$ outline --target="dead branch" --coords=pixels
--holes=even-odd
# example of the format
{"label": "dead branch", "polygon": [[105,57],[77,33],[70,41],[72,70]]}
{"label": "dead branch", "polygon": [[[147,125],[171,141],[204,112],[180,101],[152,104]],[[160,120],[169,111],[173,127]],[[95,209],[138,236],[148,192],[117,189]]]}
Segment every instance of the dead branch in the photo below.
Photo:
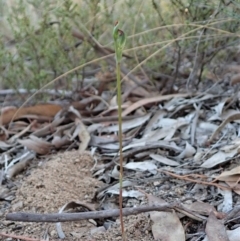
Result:
{"label": "dead branch", "polygon": [[[45,214],[23,213],[22,212],[16,213],[10,213],[6,215],[6,220],[18,221],[27,222],[62,222],[75,221],[91,219],[98,219],[114,217],[118,217],[119,215],[119,209],[111,209],[113,210],[95,211],[88,212],[74,213],[63,213]],[[144,206],[132,208],[123,208],[123,215],[126,216],[131,215],[135,215],[143,212],[156,211],[169,211],[172,209],[179,208],[177,204],[166,204],[162,205]]]}

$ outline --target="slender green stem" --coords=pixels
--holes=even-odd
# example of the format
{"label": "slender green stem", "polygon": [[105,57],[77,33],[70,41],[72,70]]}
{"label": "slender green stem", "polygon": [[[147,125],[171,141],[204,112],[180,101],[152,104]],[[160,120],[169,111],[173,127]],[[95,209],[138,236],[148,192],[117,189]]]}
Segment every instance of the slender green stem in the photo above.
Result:
{"label": "slender green stem", "polygon": [[118,112],[118,116],[119,130],[118,134],[119,138],[119,148],[120,164],[119,183],[120,187],[119,188],[119,199],[120,217],[121,227],[123,238],[123,240],[126,240],[125,237],[124,225],[123,220],[123,214],[122,207],[123,199],[122,195],[123,185],[123,162],[122,143],[122,107],[121,88],[120,67],[120,62],[116,61],[117,83],[117,96]]}
{"label": "slender green stem", "polygon": [[115,50],[116,64],[117,87],[117,96],[118,112],[118,116],[119,130],[118,134],[119,140],[119,150],[120,162],[119,183],[119,199],[120,219],[122,235],[122,241],[126,241],[126,237],[124,229],[123,214],[122,206],[123,202],[123,195],[122,197],[123,189],[123,164],[122,143],[122,109],[121,86],[120,65],[120,61],[121,63],[123,49],[125,45],[126,40],[126,36],[122,30],[118,29],[118,23],[117,21],[113,30],[113,34]]}

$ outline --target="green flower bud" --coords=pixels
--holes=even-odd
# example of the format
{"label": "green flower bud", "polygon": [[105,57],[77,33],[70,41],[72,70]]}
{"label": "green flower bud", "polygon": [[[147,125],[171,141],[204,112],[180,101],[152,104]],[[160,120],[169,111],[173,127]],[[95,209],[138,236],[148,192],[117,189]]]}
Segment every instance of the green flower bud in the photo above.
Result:
{"label": "green flower bud", "polygon": [[122,30],[118,29],[118,23],[117,21],[113,30],[113,37],[115,46],[116,60],[118,62],[120,62],[122,57],[122,53],[126,42],[126,36],[124,32]]}

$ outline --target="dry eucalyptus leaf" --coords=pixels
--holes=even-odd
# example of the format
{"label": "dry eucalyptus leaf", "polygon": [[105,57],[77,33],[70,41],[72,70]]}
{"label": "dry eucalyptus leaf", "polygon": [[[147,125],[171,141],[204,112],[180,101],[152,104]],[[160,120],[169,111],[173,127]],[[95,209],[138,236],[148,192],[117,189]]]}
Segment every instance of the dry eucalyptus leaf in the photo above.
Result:
{"label": "dry eucalyptus leaf", "polygon": [[125,168],[137,171],[149,171],[156,170],[157,168],[157,166],[151,161],[144,161],[142,162],[130,162],[123,166],[125,167]]}
{"label": "dry eucalyptus leaf", "polygon": [[212,212],[217,212],[214,206],[213,206],[208,203],[200,202],[201,201],[198,201],[194,202],[190,204],[184,204],[184,207],[188,207],[187,208],[202,215],[208,215]]}
{"label": "dry eucalyptus leaf", "polygon": [[[124,132],[128,130],[136,127],[141,126],[150,119],[151,115],[151,114],[152,113],[148,114],[147,115],[135,118],[133,120],[123,121],[122,124],[122,131]],[[115,132],[119,130],[118,124],[114,124],[116,125],[105,127],[104,127],[100,130],[103,132]]]}
{"label": "dry eucalyptus leaf", "polygon": [[208,241],[229,241],[229,239],[225,228],[223,224],[223,221],[217,219],[213,212],[211,212],[209,216],[207,221],[206,228],[205,230],[207,235]]}
{"label": "dry eucalyptus leaf", "polygon": [[31,135],[29,139],[19,140],[17,141],[24,146],[26,146],[29,150],[33,150],[34,151],[38,154],[40,154],[44,155],[49,153],[53,145],[39,138],[32,135]]}
{"label": "dry eucalyptus leaf", "polygon": [[221,120],[221,116],[222,114],[223,108],[227,100],[226,98],[224,101],[222,101],[212,108],[212,109],[217,113],[215,114],[208,119],[209,121],[220,120]]}
{"label": "dry eucalyptus leaf", "polygon": [[150,154],[149,156],[154,159],[154,160],[169,166],[179,166],[179,163],[168,158],[161,155],[155,154]]}
{"label": "dry eucalyptus leaf", "polygon": [[[155,240],[178,241],[185,241],[185,233],[182,225],[175,211],[171,212],[157,211],[154,211],[150,212],[150,217],[153,222],[152,228],[152,232]],[[149,205],[166,204],[168,204],[162,199],[152,195],[146,194],[148,201]]]}
{"label": "dry eucalyptus leaf", "polygon": [[153,235],[155,240],[178,241],[185,241],[185,235],[184,230],[180,221],[176,213],[174,212],[160,212],[154,211],[150,213],[151,220],[153,221],[152,230]]}
{"label": "dry eucalyptus leaf", "polygon": [[[119,191],[120,185],[118,182],[117,184],[110,186],[105,189],[99,193],[98,192],[97,198],[100,199],[107,193],[110,193],[119,194]],[[123,181],[122,186],[123,188],[131,186],[134,186],[133,182],[126,180],[127,181]]]}
{"label": "dry eucalyptus leaf", "polygon": [[167,113],[166,111],[162,110],[158,110],[148,122],[144,130],[144,134],[143,137],[147,137],[150,136],[153,130],[152,129],[156,127],[153,127],[157,124],[155,123],[158,123],[160,119],[164,117]]}
{"label": "dry eucalyptus leaf", "polygon": [[222,151],[219,151],[213,155],[202,164],[201,167],[207,168],[211,168],[217,165],[225,163],[228,161],[229,161],[229,159],[233,157],[238,153],[238,149],[237,148],[233,150],[232,151],[227,153]]}
{"label": "dry eucalyptus leaf", "polygon": [[180,159],[182,159],[191,157],[196,153],[196,149],[191,145],[187,142],[186,143],[185,149],[178,155],[179,160]]}
{"label": "dry eucalyptus leaf", "polygon": [[91,135],[91,138],[90,145],[95,146],[99,145],[104,144],[112,143],[118,141],[118,136],[116,135],[103,135],[101,136]]}
{"label": "dry eucalyptus leaf", "polygon": [[[123,190],[122,192],[122,196],[125,197],[127,197],[136,198],[136,199],[143,196],[145,195],[140,192],[136,190],[130,190],[126,191],[128,190]],[[119,190],[109,190],[105,193],[116,194],[114,195],[119,195]]]}
{"label": "dry eucalyptus leaf", "polygon": [[[224,120],[233,115],[239,113],[239,110],[233,109],[229,109],[225,111],[224,112],[221,116],[221,119]],[[235,122],[239,123],[239,120],[235,119],[235,120],[232,121]]]}
{"label": "dry eucalyptus leaf", "polygon": [[[79,207],[83,208],[83,211],[87,210],[94,211],[95,211],[95,207],[93,205],[87,204],[83,202],[77,201],[79,202],[75,201],[70,201],[72,202],[67,203],[62,207],[60,209],[58,213],[63,213],[65,211]],[[64,239],[65,237],[65,235],[62,229],[61,224],[59,221],[57,224],[56,222],[56,227],[59,238]]]}
{"label": "dry eucalyptus leaf", "polygon": [[71,142],[67,136],[59,137],[61,136],[54,135],[53,139],[51,143],[57,148],[59,148],[66,145],[69,145]]}
{"label": "dry eucalyptus leaf", "polygon": [[239,195],[240,195],[240,184],[235,182],[226,181],[226,184],[231,188],[232,188],[233,191]]}
{"label": "dry eucalyptus leaf", "polygon": [[234,168],[229,171],[223,171],[220,175],[215,177],[217,181],[218,180],[225,181],[237,182],[239,180],[240,176],[240,166],[238,166]]}
{"label": "dry eucalyptus leaf", "polygon": [[82,122],[80,119],[76,119],[75,121],[77,126],[78,125],[80,127],[79,130],[78,135],[81,142],[79,146],[79,151],[83,151],[87,149],[89,143],[91,138],[88,132],[86,127]]}
{"label": "dry eucalyptus leaf", "polygon": [[36,157],[35,153],[29,152],[28,153],[24,153],[19,159],[20,159],[18,163],[12,164],[14,163],[14,159],[9,165],[13,165],[11,167],[7,169],[5,173],[6,173],[6,177],[10,179],[12,178],[21,172],[26,168],[30,161]]}

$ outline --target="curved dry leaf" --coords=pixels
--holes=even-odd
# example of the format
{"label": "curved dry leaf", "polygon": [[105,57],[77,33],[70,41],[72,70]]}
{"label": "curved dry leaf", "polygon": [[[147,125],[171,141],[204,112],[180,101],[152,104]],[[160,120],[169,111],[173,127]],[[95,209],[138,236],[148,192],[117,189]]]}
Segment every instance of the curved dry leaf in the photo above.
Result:
{"label": "curved dry leaf", "polygon": [[[229,187],[233,189],[233,191],[239,195],[240,195],[240,184],[238,183],[237,185],[236,181],[232,182],[228,181],[226,181],[226,183]],[[238,180],[239,182],[239,179]]]}
{"label": "curved dry leaf", "polygon": [[160,119],[164,117],[167,113],[167,112],[161,109],[155,112],[153,116],[147,124],[144,130],[143,138],[144,137],[152,136],[151,135],[152,129],[153,129],[155,124],[159,122]]}
{"label": "curved dry leaf", "polygon": [[[229,117],[239,113],[239,110],[233,109],[230,109],[226,110],[222,113],[221,118],[221,120],[225,120]],[[239,120],[235,119],[234,118],[233,122],[238,122],[239,124]]]}
{"label": "curved dry leaf", "polygon": [[76,125],[80,127],[78,130],[79,130],[78,135],[81,142],[79,146],[79,151],[83,151],[87,149],[89,143],[91,138],[87,130],[87,129],[80,119],[76,119],[75,121]]}
{"label": "curved dry leaf", "polygon": [[[113,185],[108,187],[97,194],[97,198],[100,199],[102,199],[106,193],[110,193],[119,194],[119,190],[120,186],[119,182]],[[135,185],[133,183],[133,182],[126,180],[127,181],[123,181],[122,186],[123,188]]]}
{"label": "curved dry leaf", "polygon": [[54,121],[53,119],[52,123],[48,124],[41,128],[33,132],[32,135],[39,137],[43,137],[49,134],[54,132],[59,125],[65,120],[65,117],[63,116],[59,117],[61,116],[55,116]]}
{"label": "curved dry leaf", "polygon": [[115,178],[117,181],[119,178],[119,172],[118,167],[119,166],[115,165],[112,171],[111,171],[109,176]]}
{"label": "curved dry leaf", "polygon": [[29,149],[34,151],[38,154],[40,154],[44,155],[49,153],[52,147],[52,144],[48,143],[49,142],[44,141],[41,139],[32,135],[28,138],[30,139],[18,140],[18,142]]}
{"label": "curved dry leaf", "polygon": [[161,155],[155,154],[150,154],[149,156],[155,160],[166,165],[171,166],[179,166],[179,163],[168,158]]}
{"label": "curved dry leaf", "polygon": [[91,140],[90,144],[93,146],[97,146],[102,144],[106,144],[113,143],[117,141],[118,141],[118,136],[116,135],[103,135],[101,136],[91,135]]}
{"label": "curved dry leaf", "polygon": [[237,182],[239,180],[240,176],[240,166],[238,166],[234,168],[229,171],[225,171],[220,174],[219,176],[215,177],[215,180],[228,181],[233,182]]}
{"label": "curved dry leaf", "polygon": [[230,143],[227,145],[222,146],[220,149],[222,151],[226,152],[230,152],[235,149],[240,150],[239,148],[240,144],[240,138],[237,138],[233,140],[232,139],[231,143]]}
{"label": "curved dry leaf", "polygon": [[[155,240],[174,241],[185,241],[185,233],[182,225],[176,213],[174,212],[167,212],[161,211],[163,212],[157,211],[153,211],[151,212],[150,213],[150,217],[153,222],[152,228],[152,232]],[[166,204],[166,202],[162,199],[152,195],[148,194],[146,194],[148,201],[149,205]]]}
{"label": "curved dry leaf", "polygon": [[[29,153],[24,153],[20,158],[19,162],[13,165],[12,166],[12,163],[12,162],[8,165],[11,165],[11,167],[6,170],[6,177],[10,179],[12,178],[24,170],[31,160],[35,158],[35,153],[27,152]],[[14,163],[14,160],[13,161]]]}
{"label": "curved dry leaf", "polygon": [[174,212],[159,212],[155,211],[150,213],[151,220],[153,221],[152,230],[153,235],[155,240],[174,241],[185,241],[185,233],[181,223],[176,213]]}
{"label": "curved dry leaf", "polygon": [[53,139],[51,143],[57,148],[59,148],[66,145],[69,145],[71,142],[67,136],[59,137],[61,136],[54,135]]}
{"label": "curved dry leaf", "polygon": [[167,140],[171,140],[172,136],[175,134],[176,130],[175,128],[169,127],[165,127],[167,128],[162,128],[154,130],[150,133],[148,133],[152,135],[145,139],[150,142],[151,140],[151,142],[160,140],[164,139]]}
{"label": "curved dry leaf", "polygon": [[205,230],[208,238],[208,241],[229,241],[229,239],[225,228],[222,221],[217,219],[213,212],[211,212],[209,216],[207,221],[206,228]]}
{"label": "curved dry leaf", "polygon": [[[96,210],[94,206],[89,204],[87,204],[83,202],[77,201],[78,202],[74,201],[70,201],[72,202],[67,203],[62,207],[60,209],[58,213],[63,213],[63,212],[68,210],[69,209],[73,209],[77,207],[84,207],[82,208],[87,209],[91,211],[95,211]],[[65,235],[62,229],[61,224],[59,221],[57,224],[56,222],[56,227],[59,238],[64,239],[65,237]]]}
{"label": "curved dry leaf", "polygon": [[0,149],[3,150],[7,150],[7,149],[12,147],[16,145],[16,143],[8,144],[6,142],[0,141]]}
{"label": "curved dry leaf", "polygon": [[157,170],[157,166],[151,161],[145,161],[141,162],[130,162],[123,166],[125,167],[125,168],[137,171],[148,171]]}
{"label": "curved dry leaf", "polygon": [[183,97],[187,97],[190,95],[188,94],[169,94],[171,95],[157,96],[155,97],[142,99],[136,102],[130,106],[125,110],[122,112],[122,116],[126,116],[127,115],[138,108],[148,104],[156,102],[160,102],[166,100],[174,98]]}
{"label": "curved dry leaf", "polygon": [[214,110],[215,110],[216,113],[207,120],[211,121],[219,120],[223,119],[221,117],[223,109],[224,106],[227,100],[226,98],[224,101],[222,101],[212,108]]}
{"label": "curved dry leaf", "polygon": [[[143,125],[144,123],[148,121],[152,114],[150,112],[149,114],[139,117],[134,118],[133,120],[123,121],[122,124],[122,131],[124,132],[130,129],[132,129],[139,126]],[[109,126],[101,128],[101,132],[115,132],[119,130],[118,124],[111,126]]]}
{"label": "curved dry leaf", "polygon": [[186,145],[185,148],[182,153],[179,153],[181,154],[177,157],[182,159],[184,158],[188,158],[191,157],[196,153],[196,149],[191,145],[187,142],[186,141]]}
{"label": "curved dry leaf", "polygon": [[217,165],[222,164],[228,161],[229,161],[229,159],[236,155],[238,152],[238,150],[236,149],[230,152],[226,153],[222,151],[220,151],[218,152],[213,155],[202,164],[201,167],[207,168],[211,168]]}
{"label": "curved dry leaf", "polygon": [[[125,197],[138,198],[143,196],[145,195],[140,192],[136,190],[122,190],[122,196]],[[114,195],[119,195],[119,190],[115,190],[111,189],[113,190],[109,190],[105,193],[116,194]]]}
{"label": "curved dry leaf", "polygon": [[202,215],[206,215],[206,216],[210,214],[212,212],[217,212],[214,206],[213,206],[208,203],[200,202],[201,201],[197,201],[195,202],[194,202],[190,204],[184,204],[183,206],[189,209]]}

